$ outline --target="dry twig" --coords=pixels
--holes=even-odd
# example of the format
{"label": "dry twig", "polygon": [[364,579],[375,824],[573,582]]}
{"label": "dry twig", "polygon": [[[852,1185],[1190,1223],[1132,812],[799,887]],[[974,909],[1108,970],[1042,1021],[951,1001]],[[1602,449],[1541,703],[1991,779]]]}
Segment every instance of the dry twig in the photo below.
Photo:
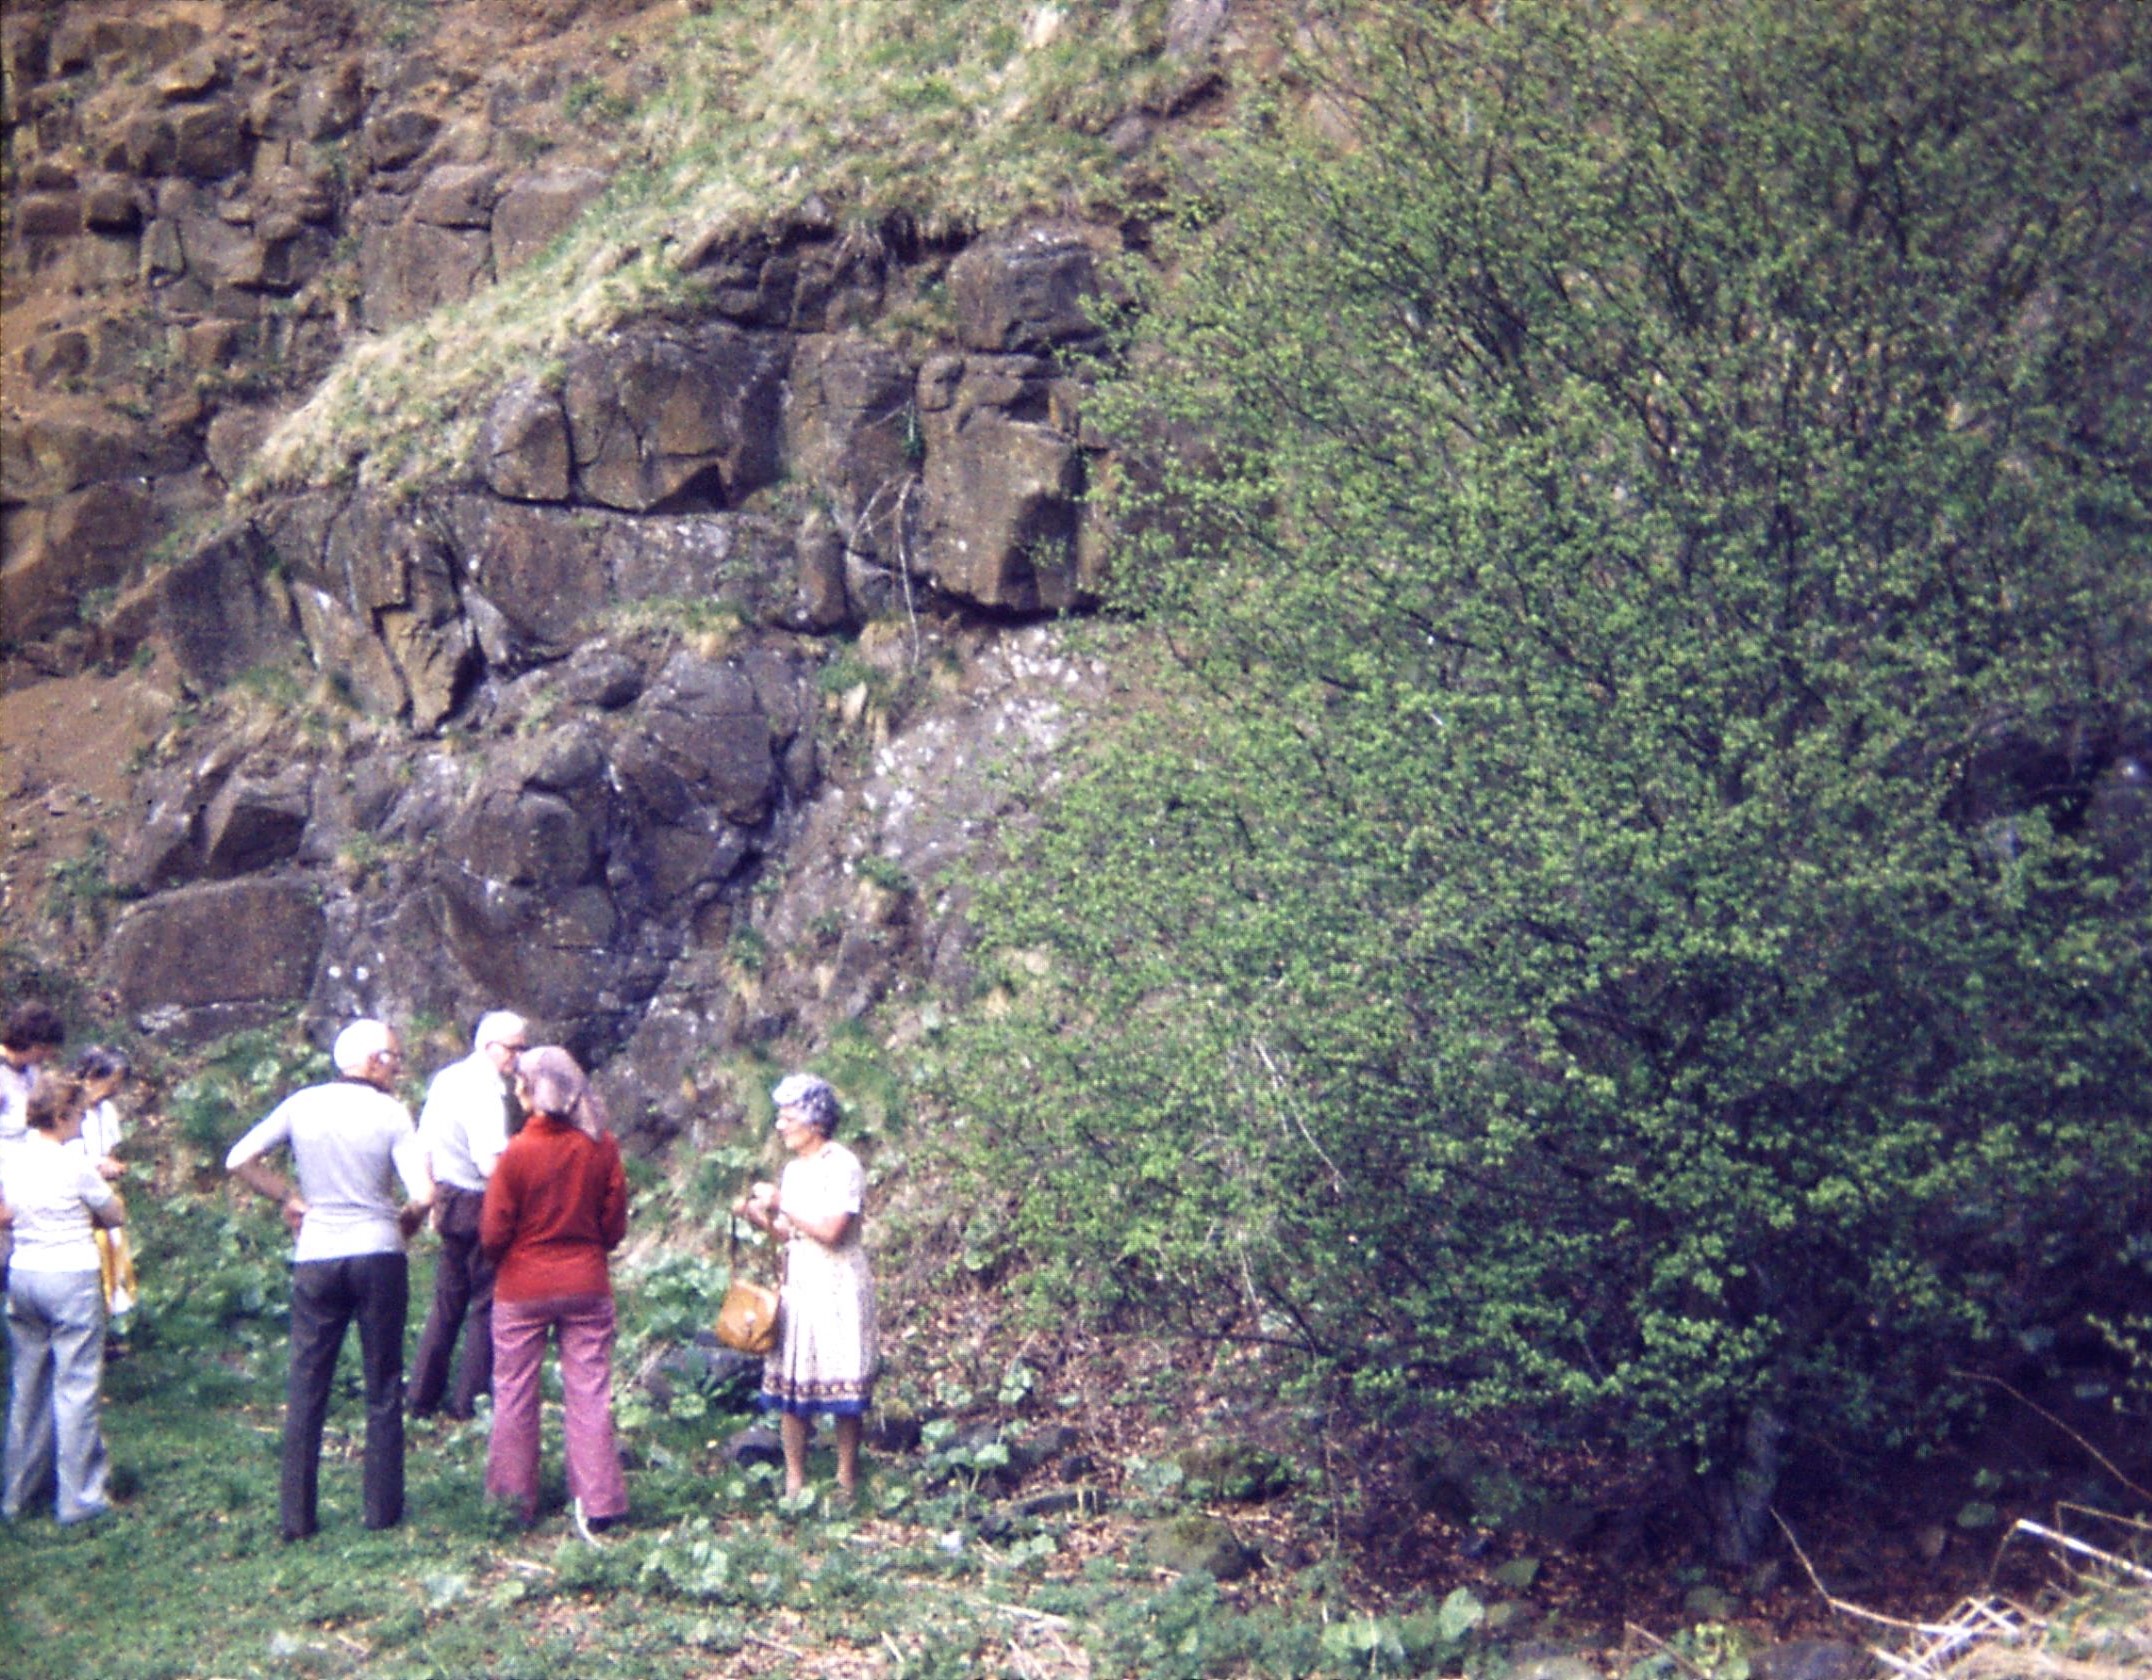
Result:
{"label": "dry twig", "polygon": [[1949,1632],[1948,1625],[1911,1622],[1888,1616],[1838,1598],[1829,1591],[1783,1517],[1774,1510],[1772,1514],[1799,1562],[1820,1595],[1828,1605],[1844,1614],[1883,1625],[1932,1636]]}
{"label": "dry twig", "polygon": [[[1893,1673],[1909,1680],[2139,1680],[2148,1670],[2143,1658],[2152,1656],[2152,1597],[2146,1598],[2147,1613],[2141,1632],[2106,1633],[2107,1642],[2125,1647],[2130,1660],[2119,1662],[2059,1653],[2045,1647],[2069,1630],[2023,1606],[1997,1599],[1968,1599],[1943,1623],[1907,1623],[1831,1596],[1782,1517],[1778,1519],[1790,1546],[1827,1604],[1843,1613],[1917,1633],[1921,1637],[1905,1654],[1871,1646],[1871,1654]],[[2010,1531],[2027,1533],[2135,1579],[2152,1582],[2152,1571],[2053,1529],[2022,1519]]]}
{"label": "dry twig", "polygon": [[1674,1663],[1694,1680],[1709,1680],[1704,1670],[1663,1639],[1636,1623],[1628,1622],[1625,1626],[1625,1634],[1641,1640]]}
{"label": "dry twig", "polygon": [[2152,1493],[2129,1478],[2106,1456],[2060,1418],[2020,1393],[2007,1382],[1987,1374],[1954,1369],[1950,1374],[1962,1380],[1986,1383],[1998,1388],[2061,1431],[2081,1448],[2124,1488],[2144,1499],[2152,1500]]}
{"label": "dry twig", "polygon": [[2024,1531],[2078,1554],[2090,1557],[2111,1568],[2140,1580],[2152,1583],[2152,1571],[2067,1535],[2022,1518],[2013,1525],[2013,1533]]}

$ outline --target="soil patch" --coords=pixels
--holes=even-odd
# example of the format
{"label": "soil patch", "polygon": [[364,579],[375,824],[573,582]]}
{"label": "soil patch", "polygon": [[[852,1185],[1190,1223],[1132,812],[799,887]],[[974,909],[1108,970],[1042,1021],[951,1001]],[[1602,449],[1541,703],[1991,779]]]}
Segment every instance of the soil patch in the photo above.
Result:
{"label": "soil patch", "polygon": [[[92,673],[44,681],[0,693],[0,830],[5,836],[4,856],[0,856],[0,918],[15,940],[39,930],[36,946],[44,952],[79,960],[99,930],[97,908],[103,889],[100,849],[118,842],[120,826],[130,821],[130,786],[139,761],[172,724],[178,703],[153,666],[143,671]],[[58,946],[46,942],[46,932],[59,934]]]}

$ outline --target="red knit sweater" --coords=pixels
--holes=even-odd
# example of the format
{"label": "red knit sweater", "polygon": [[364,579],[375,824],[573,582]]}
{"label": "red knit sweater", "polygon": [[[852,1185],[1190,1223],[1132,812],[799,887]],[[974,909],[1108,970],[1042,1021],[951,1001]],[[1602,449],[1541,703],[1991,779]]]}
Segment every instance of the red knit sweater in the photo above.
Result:
{"label": "red knit sweater", "polygon": [[530,1300],[557,1296],[611,1293],[606,1254],[623,1240],[627,1223],[628,1193],[618,1143],[610,1133],[595,1140],[572,1124],[549,1116],[533,1114],[507,1147],[488,1182],[480,1222],[480,1246],[498,1268],[494,1297],[503,1300]]}

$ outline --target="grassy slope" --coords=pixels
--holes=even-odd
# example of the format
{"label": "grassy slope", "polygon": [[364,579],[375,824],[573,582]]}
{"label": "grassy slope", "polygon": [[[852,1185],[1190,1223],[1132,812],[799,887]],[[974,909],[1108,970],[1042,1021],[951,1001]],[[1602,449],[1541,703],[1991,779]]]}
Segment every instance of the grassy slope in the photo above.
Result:
{"label": "grassy slope", "polygon": [[[1111,1518],[1022,1519],[987,1543],[962,1482],[931,1487],[931,1459],[870,1459],[867,1501],[856,1517],[779,1504],[770,1473],[730,1470],[713,1449],[741,1420],[720,1411],[628,1423],[632,1524],[594,1549],[573,1536],[561,1515],[558,1412],[546,1413],[548,1513],[531,1533],[514,1533],[482,1504],[483,1426],[413,1427],[405,1524],[382,1534],[359,1527],[357,1456],[362,1419],[354,1352],[346,1356],[324,1456],[322,1533],[299,1547],[277,1542],[275,1505],[283,1346],[266,1322],[242,1317],[224,1336],[200,1342],[157,1339],[107,1374],[107,1429],[124,1498],[117,1516],[86,1531],[59,1531],[41,1516],[0,1530],[0,1675],[16,1680],[229,1680],[258,1676],[347,1676],[365,1680],[552,1680],[563,1674],[622,1673],[655,1680],[758,1674],[832,1676],[1346,1675],[1500,1673],[1487,1654],[1442,1638],[1433,1600],[1354,1615],[1313,1595],[1277,1608],[1244,1608],[1200,1575],[1175,1580],[1148,1566]],[[1921,1671],[1937,1680],[2001,1680],[2070,1670],[2082,1680],[2128,1680],[2152,1654],[2152,1590],[2092,1586],[2046,1617],[1965,1613],[1963,1636]],[[1629,1670],[1639,1680],[1739,1680],[1742,1638],[1714,1626],[1676,1635],[1670,1655]],[[1874,1637],[1856,1623],[1839,1637]]]}
{"label": "grassy slope", "polygon": [[[321,1534],[295,1547],[278,1540],[276,1484],[283,1397],[287,1238],[271,1210],[195,1190],[202,1155],[186,1110],[136,1140],[132,1215],[146,1301],[131,1357],[108,1368],[104,1395],[117,1513],[87,1530],[60,1530],[43,1510],[0,1530],[0,1675],[10,1680],[206,1680],[247,1676],[493,1677],[615,1671],[664,1680],[716,1674],[1247,1673],[1266,1651],[1290,1673],[1317,1672],[1327,1605],[1343,1606],[1334,1572],[1276,1576],[1238,1605],[1202,1576],[1176,1582],[1149,1566],[1136,1530],[1151,1518],[1195,1509],[1171,1475],[1141,1486],[1142,1460],[1099,1465],[1114,1506],[1032,1518],[980,1494],[977,1473],[993,1460],[931,1423],[921,1451],[869,1451],[861,1509],[841,1516],[826,1506],[833,1466],[818,1452],[810,1497],[795,1509],[779,1499],[775,1468],[736,1468],[723,1449],[753,1415],[748,1394],[681,1379],[662,1406],[636,1376],[712,1317],[723,1270],[705,1259],[708,1185],[644,1184],[614,1277],[622,1313],[614,1400],[630,1481],[630,1523],[593,1549],[566,1523],[557,1405],[544,1417],[544,1516],[529,1533],[512,1529],[483,1501],[484,1425],[415,1424],[407,1440],[407,1517],[398,1530],[371,1534],[359,1525],[359,1454],[364,1429],[355,1344],[347,1342],[324,1445]],[[945,1324],[922,1324],[917,1302],[887,1328],[884,1399],[931,1389],[939,1402],[1013,1423],[1016,1437],[1072,1416],[1044,1385],[992,1404],[993,1373],[960,1371]],[[415,1343],[431,1291],[432,1244],[417,1245],[406,1345]],[[1176,1387],[1149,1395],[1154,1417],[1186,1415]],[[741,1164],[722,1149],[711,1157],[729,1186]],[[896,1270],[895,1235],[885,1219],[881,1264]],[[983,1383],[976,1408],[958,1386]]]}
{"label": "grassy slope", "polygon": [[[634,1505],[631,1527],[597,1550],[572,1537],[561,1514],[558,1413],[547,1413],[548,1515],[528,1535],[510,1530],[482,1502],[484,1426],[414,1425],[408,1446],[408,1519],[398,1530],[371,1534],[359,1526],[357,1453],[363,1425],[354,1349],[345,1355],[325,1453],[322,1534],[298,1547],[277,1540],[276,1485],[283,1368],[280,1239],[266,1215],[232,1221],[211,1205],[175,1205],[142,1213],[145,1277],[155,1318],[133,1356],[108,1371],[106,1416],[120,1512],[86,1531],[59,1531],[43,1514],[0,1532],[0,1672],[14,1680],[258,1675],[559,1675],[570,1663],[658,1677],[752,1670],[789,1649],[809,1655],[791,1669],[845,1668],[847,1652],[902,1653],[910,1670],[931,1673],[940,1653],[999,1647],[1059,1626],[1050,1612],[1023,1609],[1076,1569],[1071,1531],[1027,1524],[989,1548],[962,1528],[971,1503],[961,1481],[937,1490],[921,1485],[922,1460],[870,1462],[867,1506],[854,1520],[779,1508],[769,1472],[732,1469],[716,1449],[745,1420],[691,1392],[663,1417],[630,1402],[627,1381],[655,1322],[699,1293],[626,1275],[622,1295],[631,1324],[616,1368]],[[1109,1561],[1076,1596],[1106,1598],[1142,1572]],[[414,1275],[413,1339],[430,1285],[423,1262]],[[940,1536],[966,1533],[954,1551]]]}
{"label": "grassy slope", "polygon": [[1121,190],[1116,159],[1103,134],[1115,116],[1186,74],[1164,58],[1162,0],[1090,13],[1048,6],[1018,13],[988,0],[732,0],[683,21],[661,50],[662,90],[633,112],[620,112],[622,165],[609,192],[549,252],[475,297],[394,332],[358,340],[331,377],[270,439],[244,492],[359,477],[375,484],[426,479],[467,459],[486,395],[513,377],[549,378],[568,348],[634,316],[692,303],[695,287],[681,260],[714,230],[751,227],[815,201],[842,226],[870,236],[890,215],[903,215],[926,236],[977,228],[1036,210],[1073,211],[1110,204]]}

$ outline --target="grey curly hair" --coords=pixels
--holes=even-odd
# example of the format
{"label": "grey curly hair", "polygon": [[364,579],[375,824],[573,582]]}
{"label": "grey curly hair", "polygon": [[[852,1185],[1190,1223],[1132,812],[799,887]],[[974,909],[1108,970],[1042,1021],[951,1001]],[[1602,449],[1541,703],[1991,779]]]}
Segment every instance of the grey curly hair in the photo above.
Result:
{"label": "grey curly hair", "polygon": [[793,1073],[778,1083],[771,1091],[771,1100],[779,1110],[795,1106],[803,1110],[807,1120],[825,1139],[834,1134],[841,1116],[836,1092],[825,1079],[806,1073]]}

